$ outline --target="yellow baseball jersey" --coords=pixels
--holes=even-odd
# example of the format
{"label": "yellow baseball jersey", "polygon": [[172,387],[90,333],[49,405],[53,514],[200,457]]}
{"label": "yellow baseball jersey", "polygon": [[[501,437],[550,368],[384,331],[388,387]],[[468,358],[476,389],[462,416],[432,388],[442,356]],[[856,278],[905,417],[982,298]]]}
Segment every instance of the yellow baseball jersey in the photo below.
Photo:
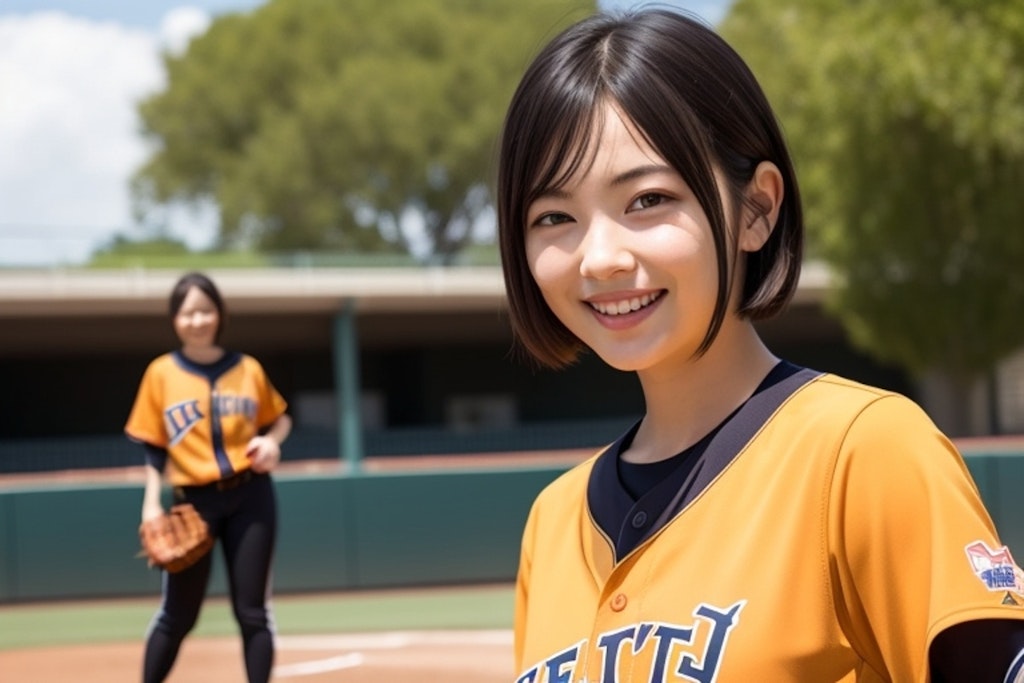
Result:
{"label": "yellow baseball jersey", "polygon": [[[973,619],[1024,619],[1024,578],[998,536],[960,455],[917,405],[903,397],[830,375],[801,370],[754,397],[724,424],[684,480],[669,479],[634,501],[619,484],[615,464],[625,438],[558,478],[537,497],[524,530],[515,608],[515,654],[519,683],[717,683],[928,682],[928,647],[934,636],[952,625]],[[631,534],[637,536],[623,557],[616,557],[618,541]]]}
{"label": "yellow baseball jersey", "polygon": [[230,351],[214,364],[196,364],[176,350],[152,360],[145,372],[125,429],[126,434],[133,440],[166,449],[168,453],[166,476],[171,485],[201,485],[225,478],[249,468],[250,462],[246,452],[248,441],[285,412],[287,404],[271,383],[259,362],[250,356]]}

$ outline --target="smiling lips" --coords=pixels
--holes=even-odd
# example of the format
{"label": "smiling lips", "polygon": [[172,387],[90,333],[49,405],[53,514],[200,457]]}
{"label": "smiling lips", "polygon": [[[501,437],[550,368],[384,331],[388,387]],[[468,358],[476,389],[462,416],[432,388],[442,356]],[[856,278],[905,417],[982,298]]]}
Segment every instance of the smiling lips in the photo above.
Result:
{"label": "smiling lips", "polygon": [[646,293],[641,296],[624,299],[618,301],[598,302],[587,302],[592,309],[604,316],[616,317],[635,312],[645,308],[659,299],[665,291],[661,290],[651,293]]}

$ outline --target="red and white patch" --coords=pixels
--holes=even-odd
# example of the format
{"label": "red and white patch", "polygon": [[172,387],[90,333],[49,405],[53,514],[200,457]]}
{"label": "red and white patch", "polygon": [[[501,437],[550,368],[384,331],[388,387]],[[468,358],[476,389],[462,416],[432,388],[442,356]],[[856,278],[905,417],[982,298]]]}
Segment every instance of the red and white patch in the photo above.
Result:
{"label": "red and white patch", "polygon": [[1016,565],[1008,548],[1005,545],[993,550],[983,541],[979,540],[965,546],[965,550],[975,575],[984,583],[989,591],[1013,591],[1024,596],[1024,572]]}

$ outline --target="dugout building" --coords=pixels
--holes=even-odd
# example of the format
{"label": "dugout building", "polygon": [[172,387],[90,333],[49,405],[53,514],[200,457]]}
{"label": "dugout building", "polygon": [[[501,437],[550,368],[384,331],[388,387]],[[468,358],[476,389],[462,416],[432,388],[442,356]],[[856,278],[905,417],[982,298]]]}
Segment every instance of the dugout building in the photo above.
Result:
{"label": "dugout building", "polygon": [[[223,343],[258,357],[289,404],[296,428],[283,449],[285,464],[274,475],[280,523],[274,593],[305,592],[473,582],[509,582],[515,577],[521,529],[535,494],[574,462],[614,439],[643,411],[636,377],[609,369],[592,356],[564,371],[535,370],[513,355],[501,274],[497,267],[292,269],[210,270],[230,310]],[[141,270],[0,270],[0,603],[159,594],[160,573],[146,571],[136,558],[138,517],[143,478],[141,449],[121,432],[144,369],[153,357],[177,346],[166,307],[168,294],[181,271]],[[814,265],[805,268],[795,300],[783,316],[762,328],[764,339],[778,354],[797,362],[903,392],[929,406],[928,392],[897,369],[882,366],[852,349],[840,327],[821,310],[828,275]],[[1023,460],[1018,442],[996,448],[975,446],[965,459],[1006,543],[1019,554],[1024,546]],[[215,560],[210,593],[225,595],[227,580],[219,560]],[[62,561],[69,556],[92,558],[86,564]]]}
{"label": "dugout building", "polygon": [[[289,404],[296,427],[284,453],[286,460],[499,452],[598,446],[613,439],[642,412],[642,396],[634,375],[611,370],[591,355],[563,371],[537,370],[515,355],[505,309],[502,275],[498,267],[316,268],[227,269],[207,271],[221,287],[229,313],[223,344],[258,357]],[[0,270],[0,473],[137,465],[142,455],[121,433],[143,370],[153,357],[177,345],[166,309],[167,296],[180,270]],[[899,391],[940,412],[940,402],[898,368],[884,366],[852,348],[841,327],[823,312],[822,301],[828,278],[823,266],[806,265],[796,297],[784,316],[761,326],[766,343],[778,354],[792,361]],[[991,417],[983,408],[978,414],[979,433],[990,431]]]}

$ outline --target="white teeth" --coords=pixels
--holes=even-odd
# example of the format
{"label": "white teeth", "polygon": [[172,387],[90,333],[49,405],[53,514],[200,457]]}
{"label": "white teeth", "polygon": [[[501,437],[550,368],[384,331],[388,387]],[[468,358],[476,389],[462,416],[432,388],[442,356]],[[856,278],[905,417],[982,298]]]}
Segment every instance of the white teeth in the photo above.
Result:
{"label": "white teeth", "polygon": [[602,314],[612,316],[625,314],[646,307],[661,295],[644,294],[643,296],[624,300],[617,302],[596,302],[590,304],[595,310]]}

